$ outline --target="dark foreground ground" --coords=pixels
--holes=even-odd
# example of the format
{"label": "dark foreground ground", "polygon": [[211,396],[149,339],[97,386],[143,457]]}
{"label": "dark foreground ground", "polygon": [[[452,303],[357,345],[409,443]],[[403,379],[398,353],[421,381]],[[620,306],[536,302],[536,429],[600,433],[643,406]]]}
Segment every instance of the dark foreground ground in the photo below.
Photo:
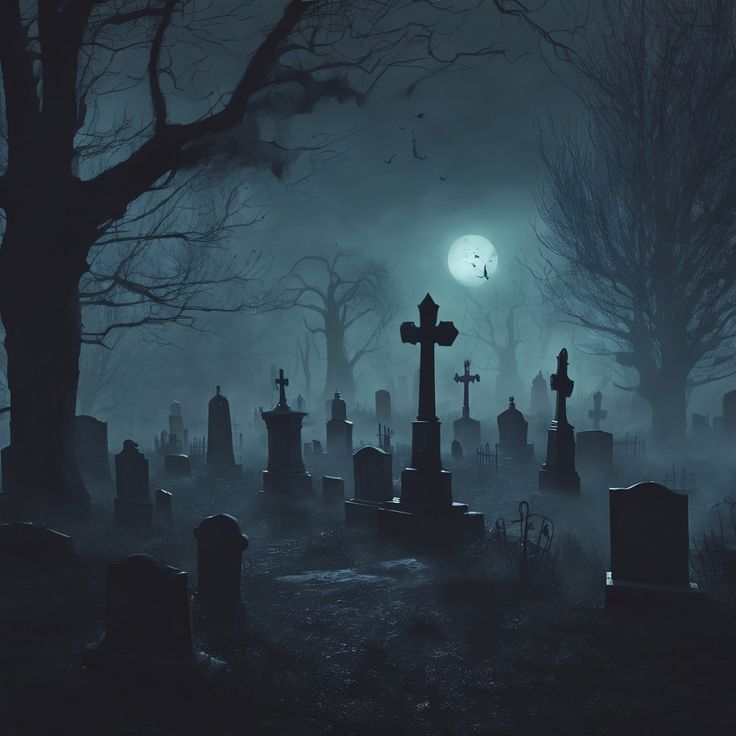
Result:
{"label": "dark foreground ground", "polygon": [[[174,526],[154,536],[134,536],[112,529],[110,490],[98,490],[95,514],[83,524],[67,524],[82,562],[62,572],[15,568],[0,570],[0,732],[6,736],[37,734],[103,734],[107,736],[149,734],[356,734],[437,734],[727,734],[736,732],[736,619],[725,607],[711,605],[690,618],[668,610],[652,616],[612,615],[601,608],[605,555],[586,541],[602,526],[597,512],[573,520],[568,527],[579,534],[558,531],[556,568],[532,586],[521,586],[516,565],[505,564],[487,543],[461,554],[434,555],[378,541],[369,535],[345,531],[340,511],[316,510],[279,523],[254,500],[255,476],[238,481],[200,480],[168,485],[177,493]],[[204,515],[223,511],[237,515],[252,543],[245,556],[242,610],[230,621],[211,619],[194,602],[193,623],[199,646],[229,664],[230,674],[197,692],[170,691],[166,683],[108,682],[83,673],[80,652],[102,634],[105,565],[141,551],[190,572],[190,591],[196,588],[196,552],[192,529]],[[517,501],[512,492],[495,512],[513,514]],[[480,497],[475,499],[493,525],[494,502]]]}

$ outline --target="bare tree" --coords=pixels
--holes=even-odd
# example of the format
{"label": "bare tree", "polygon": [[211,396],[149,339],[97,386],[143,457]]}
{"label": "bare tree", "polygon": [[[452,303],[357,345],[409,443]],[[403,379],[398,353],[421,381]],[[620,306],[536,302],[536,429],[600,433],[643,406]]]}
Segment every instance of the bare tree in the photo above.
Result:
{"label": "bare tree", "polygon": [[311,360],[313,341],[313,335],[307,326],[307,333],[297,337],[297,349],[298,361],[302,370],[304,385],[305,397],[310,403],[312,391],[312,381]]}
{"label": "bare tree", "polygon": [[600,33],[590,37],[574,64],[579,75],[572,82],[582,105],[584,123],[551,130],[550,141],[541,144],[546,183],[540,209],[547,229],[540,233],[544,266],[539,274],[543,290],[568,319],[600,336],[597,349],[638,374],[638,382],[625,388],[636,391],[652,405],[652,437],[660,447],[681,445],[686,432],[686,397],[689,389],[736,373],[736,53],[736,6],[729,0],[663,0],[635,3],[613,0],[606,2]]}
{"label": "bare tree", "polygon": [[324,339],[326,364],[326,373],[323,397],[326,401],[337,389],[351,401],[355,397],[354,368],[359,361],[379,348],[381,336],[395,313],[396,308],[386,265],[373,260],[363,259],[339,251],[333,256],[306,256],[297,260],[283,280],[284,308],[298,307],[313,314],[316,321],[305,323],[309,332]]}
{"label": "bare tree", "polygon": [[[31,3],[0,1],[0,71],[3,82],[0,192],[3,238],[0,254],[0,316],[4,325],[12,409],[13,491],[67,506],[87,506],[89,498],[75,464],[72,437],[82,339],[80,279],[85,293],[97,294],[87,278],[99,243],[117,235],[121,222],[153,209],[162,191],[178,187],[191,172],[227,161],[284,176],[298,154],[264,132],[262,120],[275,117],[288,122],[324,99],[361,101],[391,69],[401,69],[417,82],[458,61],[507,53],[496,45],[456,52],[447,44],[463,17],[452,3],[405,0],[282,0],[278,3],[180,0],[46,0]],[[471,2],[479,13],[496,11],[517,16],[557,50],[565,48],[536,24],[520,2],[495,0],[493,7]],[[43,454],[36,453],[38,428],[43,425],[55,439]],[[259,8],[274,19],[265,28]],[[233,77],[233,57],[242,60]]]}

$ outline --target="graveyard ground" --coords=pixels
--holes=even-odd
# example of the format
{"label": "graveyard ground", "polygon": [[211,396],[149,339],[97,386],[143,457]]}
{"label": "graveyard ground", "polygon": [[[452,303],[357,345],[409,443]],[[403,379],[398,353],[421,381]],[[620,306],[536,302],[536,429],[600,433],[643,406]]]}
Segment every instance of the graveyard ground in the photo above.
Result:
{"label": "graveyard ground", "polygon": [[[256,499],[257,475],[236,481],[204,479],[166,483],[175,494],[175,523],[154,535],[133,535],[112,528],[110,489],[96,489],[96,508],[90,519],[60,527],[73,535],[80,564],[59,572],[31,568],[0,571],[0,725],[5,736],[40,734],[274,734],[438,734],[724,734],[736,725],[736,628],[732,611],[714,604],[689,617],[666,611],[649,617],[603,611],[602,583],[606,562],[604,547],[592,544],[605,526],[600,508],[584,504],[575,513],[563,507],[555,509],[555,567],[529,585],[521,586],[516,564],[504,562],[487,542],[462,553],[439,555],[408,549],[344,527],[341,509],[322,509],[318,503],[309,512],[286,516],[264,512]],[[145,552],[190,572],[190,592],[196,588],[196,552],[192,529],[206,515],[225,511],[236,515],[250,539],[243,574],[244,606],[234,618],[217,621],[193,605],[193,627],[201,648],[229,663],[230,674],[194,692],[172,691],[165,682],[111,682],[86,676],[81,667],[81,649],[102,634],[105,565],[133,553]],[[464,500],[486,512],[489,527],[500,514],[513,522],[519,491],[473,488],[469,479]]]}

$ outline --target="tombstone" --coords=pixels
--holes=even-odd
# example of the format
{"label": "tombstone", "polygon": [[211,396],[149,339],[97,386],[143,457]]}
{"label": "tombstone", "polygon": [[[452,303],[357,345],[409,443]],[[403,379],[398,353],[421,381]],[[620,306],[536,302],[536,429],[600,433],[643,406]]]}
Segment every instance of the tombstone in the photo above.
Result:
{"label": "tombstone", "polygon": [[170,405],[170,414],[168,418],[169,422],[169,432],[171,436],[175,437],[179,452],[187,453],[188,447],[188,433],[184,425],[181,407],[181,403],[177,401],[173,401]]}
{"label": "tombstone", "polygon": [[388,451],[367,445],[354,453],[353,458],[354,493],[352,498],[344,503],[346,524],[352,526],[370,525],[375,526],[377,522],[376,515],[378,508],[394,499],[392,468],[392,456]]}
{"label": "tombstone", "polygon": [[90,416],[81,415],[74,418],[74,428],[75,454],[80,472],[85,480],[93,482],[106,482],[111,480],[111,475],[109,462],[108,435],[107,423]]}
{"label": "tombstone", "polygon": [[138,450],[138,444],[129,439],[124,441],[122,451],[115,456],[116,478],[116,497],[114,501],[114,516],[116,526],[132,528],[149,526],[152,521],[153,508],[150,499],[149,476],[148,462],[144,455]]}
{"label": "tombstone", "polygon": [[344,496],[344,481],[342,478],[333,476],[323,476],[322,481],[322,494],[324,504],[328,506],[335,506],[343,503],[345,499]]}
{"label": "tombstone", "polygon": [[547,423],[551,414],[551,408],[549,395],[545,378],[544,378],[541,369],[532,381],[531,395],[530,414],[534,417],[540,417]]}
{"label": "tombstone", "polygon": [[154,493],[156,518],[169,524],[173,519],[173,494],[161,488],[157,488]]}
{"label": "tombstone", "polygon": [[387,390],[379,390],[375,392],[375,412],[378,423],[383,424],[390,424],[392,420],[391,399],[391,393]]}
{"label": "tombstone", "polygon": [[613,434],[600,430],[591,430],[576,433],[577,461],[579,466],[593,472],[607,474],[611,473],[613,466]]}
{"label": "tombstone", "polygon": [[164,685],[172,678],[207,676],[223,669],[225,664],[194,648],[191,628],[187,573],[169,566],[148,555],[132,555],[120,563],[108,565],[107,576],[104,638],[98,643],[88,646],[84,653],[85,663],[89,669],[103,673],[131,675],[130,682],[138,682],[142,679],[151,680],[159,686]]}
{"label": "tombstone", "polygon": [[191,466],[189,457],[184,454],[166,454],[164,457],[164,466],[165,472],[173,477],[191,477]]}
{"label": "tombstone", "polygon": [[44,566],[58,566],[73,563],[76,559],[72,537],[35,523],[21,522],[0,524],[0,560],[4,563],[9,560],[33,563]]}
{"label": "tombstone", "polygon": [[606,573],[605,604],[607,608],[622,605],[642,607],[659,604],[669,607],[698,597],[698,586],[689,580],[689,547],[688,498],[657,483],[645,482],[626,488],[609,488],[611,561],[611,570]]}
{"label": "tombstone", "polygon": [[301,412],[305,412],[305,408],[306,404],[305,400],[301,394],[300,393],[297,397],[297,411]]}
{"label": "tombstone", "polygon": [[456,439],[451,442],[451,455],[454,461],[461,462],[464,458],[464,454],[462,444]]}
{"label": "tombstone", "polygon": [[346,419],[346,403],[340,396],[339,392],[335,392],[334,397],[331,402],[331,417],[326,426],[326,443],[327,455],[336,460],[341,461],[349,459],[352,455],[353,450],[352,445],[353,423]]}
{"label": "tombstone", "polygon": [[194,530],[194,535],[197,541],[197,595],[200,601],[209,606],[221,609],[232,609],[241,602],[241,588],[242,556],[249,543],[248,537],[242,532],[238,520],[229,514],[220,514],[206,517]]}
{"label": "tombstone", "polygon": [[216,395],[209,401],[208,414],[207,465],[235,466],[232,436],[232,429],[229,402],[221,393],[219,384],[216,388]]}
{"label": "tombstone", "polygon": [[736,435],[736,389],[724,394],[722,400],[722,413],[723,419],[722,424],[724,434],[728,436]]}
{"label": "tombstone", "polygon": [[401,476],[401,495],[399,501],[391,501],[377,512],[378,529],[388,534],[417,535],[436,543],[452,538],[461,541],[482,536],[485,532],[483,514],[469,512],[467,504],[454,502],[452,496],[451,473],[442,467],[440,425],[436,411],[435,384],[435,345],[451,346],[459,333],[452,322],[437,322],[438,306],[428,293],[419,306],[420,324],[405,322],[400,326],[401,342],[420,346],[420,370],[417,420],[412,423],[412,448],[411,465],[403,470]]}
{"label": "tombstone", "polygon": [[602,393],[598,391],[593,395],[594,407],[588,411],[588,417],[593,420],[593,430],[600,430],[600,422],[607,417],[608,411],[601,409],[602,399]]}
{"label": "tombstone", "polygon": [[275,408],[262,414],[268,433],[268,467],[262,474],[263,492],[289,496],[309,495],[313,492],[311,475],[306,471],[302,456],[301,431],[305,412],[295,412],[288,405],[285,391],[288,381],[281,368],[276,384],[279,388],[279,402]]}
{"label": "tombstone", "polygon": [[503,412],[497,416],[497,421],[499,436],[499,442],[496,447],[497,454],[507,461],[523,464],[532,462],[534,458],[534,445],[527,442],[528,424],[521,412],[516,407],[514,398],[512,395],[509,399],[509,407]]}
{"label": "tombstone", "polygon": [[575,446],[574,427],[568,422],[566,412],[566,401],[572,394],[574,383],[567,375],[568,361],[567,349],[563,348],[557,357],[557,372],[550,377],[550,384],[557,397],[555,418],[549,428],[548,432],[546,461],[539,472],[539,491],[544,492],[559,492],[576,494],[580,492],[580,480],[575,467]]}
{"label": "tombstone", "polygon": [[478,448],[481,444],[481,432],[480,421],[470,418],[469,403],[469,387],[471,383],[479,382],[481,377],[477,374],[470,375],[470,370],[471,360],[464,360],[464,372],[462,376],[455,374],[454,382],[463,384],[463,400],[462,415],[460,419],[454,421],[453,426],[453,437],[462,447],[469,448]]}

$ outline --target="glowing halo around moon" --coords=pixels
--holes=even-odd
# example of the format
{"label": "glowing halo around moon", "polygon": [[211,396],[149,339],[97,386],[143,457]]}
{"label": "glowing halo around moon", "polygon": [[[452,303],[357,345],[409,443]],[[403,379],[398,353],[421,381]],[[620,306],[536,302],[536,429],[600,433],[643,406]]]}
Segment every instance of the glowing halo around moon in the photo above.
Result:
{"label": "glowing halo around moon", "polygon": [[477,287],[486,283],[494,274],[498,267],[498,255],[493,245],[487,238],[477,235],[465,235],[454,241],[449,250],[448,257],[448,267],[453,277],[462,284],[471,287]]}

